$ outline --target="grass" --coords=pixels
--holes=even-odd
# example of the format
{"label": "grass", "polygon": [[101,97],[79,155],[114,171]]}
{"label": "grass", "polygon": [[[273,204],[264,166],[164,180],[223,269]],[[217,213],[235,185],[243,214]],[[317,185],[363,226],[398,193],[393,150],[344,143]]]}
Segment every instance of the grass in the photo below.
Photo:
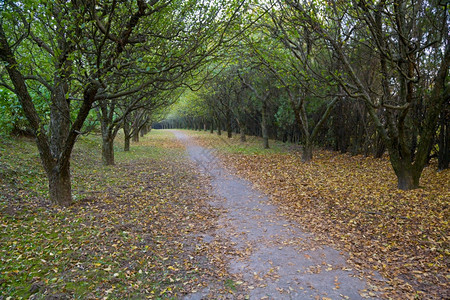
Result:
{"label": "grass", "polygon": [[130,148],[130,152],[123,151],[123,137],[121,133],[116,139],[117,141],[115,144],[116,161],[120,163],[132,159],[132,160],[159,159],[169,159],[186,157],[184,151],[184,147],[180,144],[175,144],[170,142],[173,137],[170,132],[161,130],[153,130],[151,133],[151,139],[146,138],[142,139],[138,144]]}
{"label": "grass", "polygon": [[246,142],[240,142],[240,136],[235,134],[230,138],[227,137],[226,132],[219,136],[215,133],[213,134],[203,131],[188,131],[190,135],[200,141],[204,138],[208,139],[208,148],[213,144],[216,149],[232,154],[255,155],[266,155],[287,153],[294,148],[297,148],[293,145],[275,140],[269,140],[270,149],[264,149],[263,146],[262,139],[254,136],[246,136]]}
{"label": "grass", "polygon": [[[177,142],[169,131],[153,131],[138,142],[133,144],[129,153],[122,150],[122,136],[118,137],[116,145],[116,166],[105,166],[101,165],[100,136],[92,134],[83,137],[77,142],[72,159],[72,187],[75,203],[71,208],[61,208],[53,206],[47,200],[47,182],[33,141],[28,139],[1,139],[0,147],[0,298],[27,299],[32,295],[36,299],[62,296],[76,299],[97,298],[171,298],[178,297],[213,281],[228,279],[226,274],[217,274],[209,251],[213,251],[210,245],[205,245],[194,236],[200,232],[208,232],[217,215],[214,209],[207,205],[208,195],[200,176],[186,160],[184,145]],[[196,251],[198,245],[202,246],[202,254]],[[219,287],[226,289],[222,282]]]}

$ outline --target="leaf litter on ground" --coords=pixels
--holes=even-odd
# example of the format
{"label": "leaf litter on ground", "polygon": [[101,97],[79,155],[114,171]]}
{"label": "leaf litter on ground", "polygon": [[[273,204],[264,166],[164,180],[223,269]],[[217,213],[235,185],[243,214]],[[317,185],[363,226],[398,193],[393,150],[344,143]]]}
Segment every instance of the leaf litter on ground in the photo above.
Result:
{"label": "leaf litter on ground", "polygon": [[271,197],[287,217],[300,223],[306,231],[314,233],[316,240],[333,246],[348,253],[348,260],[355,269],[370,269],[378,272],[386,278],[387,285],[378,284],[378,289],[386,298],[401,299],[450,299],[449,223],[450,173],[449,169],[438,172],[435,160],[424,170],[419,189],[408,191],[397,190],[395,175],[387,158],[377,159],[360,155],[355,156],[322,150],[315,150],[313,162],[303,164],[298,147],[273,142],[273,147],[267,151],[262,150],[260,139],[253,138],[245,143],[240,142],[238,136],[231,139],[202,132],[189,132],[203,146],[219,149],[218,155],[226,167],[230,168],[240,176],[251,181],[255,187]]}
{"label": "leaf litter on ground", "polygon": [[100,164],[100,141],[98,136],[85,136],[74,151],[72,166],[73,192],[76,204],[68,208],[59,208],[49,204],[46,197],[46,182],[33,141],[24,139],[0,141],[0,216],[1,220],[0,263],[0,298],[50,298],[55,299],[76,298],[95,299],[107,297],[112,298],[175,298],[212,286],[217,299],[238,291],[230,289],[230,283],[238,280],[227,273],[226,256],[234,254],[227,241],[216,236],[212,242],[205,242],[201,236],[208,234],[214,235],[215,222],[221,211],[208,205],[211,196],[208,190],[208,181],[185,157],[184,146],[173,138],[172,133],[153,131],[133,147],[129,153],[116,148],[116,166],[105,167]]}

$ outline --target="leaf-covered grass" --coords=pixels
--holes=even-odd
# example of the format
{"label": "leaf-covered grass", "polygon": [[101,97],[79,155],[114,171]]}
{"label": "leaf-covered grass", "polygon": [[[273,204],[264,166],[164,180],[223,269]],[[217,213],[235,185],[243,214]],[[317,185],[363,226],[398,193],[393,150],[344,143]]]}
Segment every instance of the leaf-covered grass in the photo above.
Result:
{"label": "leaf-covered grass", "polygon": [[213,134],[203,131],[186,131],[191,136],[195,138],[208,137],[208,142],[214,145],[215,148],[225,152],[232,153],[250,155],[265,155],[287,153],[290,149],[295,148],[291,145],[274,140],[269,140],[270,149],[263,149],[262,144],[262,140],[254,136],[246,136],[246,142],[240,142],[240,135],[233,135],[231,139],[227,137],[226,132],[221,135]]}
{"label": "leaf-covered grass", "polygon": [[47,183],[33,140],[21,139],[0,140],[0,298],[25,299],[33,295],[34,299],[53,297],[83,299],[108,297],[120,299],[127,298],[171,298],[201,289],[212,282],[218,294],[229,289],[227,285],[230,279],[224,269],[225,259],[221,254],[228,250],[225,242],[217,238],[211,243],[203,242],[200,233],[211,233],[218,211],[207,204],[210,196],[205,188],[205,179],[187,162],[182,144],[176,142],[170,132],[152,131],[137,144],[133,144],[130,152],[121,151],[121,138],[117,137],[116,166],[105,167],[101,165],[99,136],[91,135],[80,139],[73,154],[72,167],[73,192],[76,203],[71,207],[63,209],[49,205],[47,198]]}
{"label": "leaf-covered grass", "polygon": [[[253,151],[228,151],[237,147],[244,147],[238,139],[224,140],[213,135],[197,132],[193,134],[201,144],[227,151],[220,151],[220,155],[226,163],[242,176],[252,181],[256,187],[269,195],[279,204],[286,215],[299,222],[309,231],[315,233],[316,238],[325,243],[331,243],[340,249],[348,251],[350,260],[357,269],[368,268],[377,271],[387,279],[389,285],[384,290],[386,296],[398,299],[430,298],[441,299],[450,298],[449,227],[450,170],[438,172],[434,161],[424,170],[420,184],[421,188],[410,191],[398,191],[396,178],[388,160],[361,156],[352,156],[329,151],[315,150],[313,162],[303,164],[299,151],[263,154]],[[260,145],[262,140],[254,141]]]}

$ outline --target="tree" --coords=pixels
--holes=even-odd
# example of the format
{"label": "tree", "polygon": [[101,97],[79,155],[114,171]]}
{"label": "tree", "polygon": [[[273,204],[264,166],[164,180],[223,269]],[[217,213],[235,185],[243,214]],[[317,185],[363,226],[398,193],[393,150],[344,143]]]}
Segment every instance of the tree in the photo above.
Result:
{"label": "tree", "polygon": [[[321,127],[329,116],[334,105],[339,99],[332,87],[333,83],[330,78],[323,75],[331,69],[336,67],[331,61],[329,54],[308,29],[303,26],[295,17],[295,13],[289,7],[282,4],[277,5],[273,3],[268,7],[264,8],[270,18],[261,18],[261,22],[258,26],[259,31],[248,38],[249,46],[252,50],[256,59],[271,72],[278,82],[278,86],[286,91],[287,99],[295,117],[298,128],[302,134],[303,146],[303,152],[302,157],[303,161],[311,161],[313,154],[312,147]],[[319,106],[324,104],[326,107],[317,123],[312,124],[307,111],[309,106]]]}
{"label": "tree", "polygon": [[274,89],[270,87],[270,83],[272,79],[270,75],[266,72],[255,69],[252,73],[254,72],[256,76],[252,76],[253,79],[251,81],[245,78],[245,76],[240,76],[242,83],[250,89],[254,94],[259,103],[260,107],[261,123],[261,133],[263,140],[263,148],[266,149],[270,148],[269,142],[268,125],[268,120],[267,110],[269,99]]}
{"label": "tree", "polygon": [[[9,9],[3,7],[0,30],[0,57],[9,76],[12,86],[3,83],[17,95],[26,116],[34,132],[41,159],[49,181],[50,199],[55,203],[63,205],[70,205],[72,201],[70,178],[70,156],[76,139],[95,99],[95,95],[101,84],[94,80],[84,87],[81,105],[77,105],[78,112],[72,122],[71,103],[67,97],[69,85],[69,79],[72,74],[73,53],[76,47],[76,42],[80,37],[80,26],[87,14],[87,9],[74,3],[66,6],[58,2],[47,7],[37,4],[32,4],[21,9],[10,2]],[[43,74],[36,74],[40,68],[26,68],[22,62],[16,60],[16,56],[21,54],[17,47],[26,39],[27,45],[36,51],[36,47],[42,47],[46,52],[45,60],[40,62],[52,68],[54,76],[53,78]],[[48,132],[36,108],[26,83],[26,79],[37,81],[47,88],[51,94],[50,99],[50,120]],[[20,29],[11,22],[14,17],[22,21],[22,28],[24,33],[15,40],[10,41],[3,28],[10,25],[15,29]],[[32,10],[43,14],[38,18],[32,19],[33,28],[43,33],[43,37],[39,37],[37,32],[32,31],[32,26],[24,16]],[[47,22],[52,30],[46,32],[42,30],[42,22]],[[32,72],[24,77],[23,72]]]}
{"label": "tree", "polygon": [[[155,77],[148,81],[136,80],[127,90],[117,91],[111,90],[115,82],[110,79],[119,77],[125,67],[133,65],[141,68],[140,74],[156,74],[157,81],[171,80],[166,74],[182,74],[193,72],[223,41],[224,35],[241,7],[243,2],[224,4],[221,8],[198,1],[162,1],[154,0],[147,2],[143,0],[129,1],[111,1],[99,3],[92,1],[57,1],[52,2],[36,1],[23,2],[19,5],[12,1],[3,3],[0,31],[0,59],[3,63],[2,72],[9,75],[1,84],[15,93],[34,132],[41,159],[49,181],[50,201],[65,206],[72,204],[70,177],[70,158],[74,144],[94,103],[111,99],[121,99],[151,86]],[[30,93],[31,81],[49,90],[50,119],[48,125],[42,118]],[[168,57],[174,56],[189,62],[189,68],[185,64],[171,65],[161,64],[153,70],[151,62],[161,56]],[[176,29],[160,35],[157,28]],[[129,49],[139,49],[136,56],[130,57]]]}
{"label": "tree", "polygon": [[[363,101],[388,150],[391,163],[398,179],[398,187],[405,190],[417,188],[422,171],[427,163],[436,128],[438,118],[445,102],[449,101],[448,71],[450,62],[450,42],[448,36],[448,21],[447,8],[436,1],[418,2],[396,0],[375,2],[359,1],[350,3],[332,2],[331,8],[324,10],[319,9],[321,2],[311,2],[307,7],[299,1],[288,1],[288,5],[297,11],[297,19],[308,24],[310,30],[316,32],[334,52],[342,64],[344,72],[333,74],[349,96]],[[374,89],[372,85],[362,81],[358,74],[358,66],[352,64],[352,54],[360,47],[371,49],[378,62],[376,82],[380,89]],[[428,58],[433,58],[435,67],[429,68]],[[356,31],[362,33],[363,38],[357,39]],[[386,122],[379,118],[381,114]],[[321,14],[326,14],[325,20]]]}

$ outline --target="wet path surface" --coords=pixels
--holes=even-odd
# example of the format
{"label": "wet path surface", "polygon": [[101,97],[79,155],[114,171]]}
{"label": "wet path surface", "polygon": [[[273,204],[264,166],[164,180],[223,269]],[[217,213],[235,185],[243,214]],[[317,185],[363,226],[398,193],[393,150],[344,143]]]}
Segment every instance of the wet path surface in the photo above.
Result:
{"label": "wet path surface", "polygon": [[[242,274],[242,280],[248,287],[250,299],[362,299],[367,298],[365,291],[361,297],[360,291],[367,290],[368,286],[364,281],[356,277],[351,268],[347,266],[345,257],[335,250],[329,247],[318,247],[312,242],[313,236],[303,232],[299,226],[289,221],[278,213],[277,207],[273,205],[267,197],[252,189],[250,183],[235,176],[220,166],[220,162],[212,155],[211,150],[195,145],[186,134],[178,131],[174,131],[175,136],[186,145],[190,157],[202,171],[211,177],[214,194],[225,201],[210,203],[227,211],[220,216],[218,234],[228,238],[238,250],[247,254],[242,258],[231,258],[229,265],[229,272],[233,274]],[[186,297],[186,299],[205,299],[210,291],[206,290]],[[213,237],[205,236],[203,240],[208,241]]]}

